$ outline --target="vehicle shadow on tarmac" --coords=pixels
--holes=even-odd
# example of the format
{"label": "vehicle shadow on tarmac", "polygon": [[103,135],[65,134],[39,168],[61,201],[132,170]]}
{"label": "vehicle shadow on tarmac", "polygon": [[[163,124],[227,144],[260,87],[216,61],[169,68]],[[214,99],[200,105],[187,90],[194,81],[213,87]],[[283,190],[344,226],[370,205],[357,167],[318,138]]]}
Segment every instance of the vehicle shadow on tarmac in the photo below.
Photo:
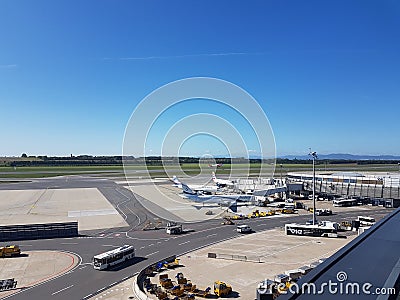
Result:
{"label": "vehicle shadow on tarmac", "polygon": [[29,257],[29,254],[27,253],[21,253],[21,254],[8,257],[6,258],[9,259],[18,258],[25,257]]}
{"label": "vehicle shadow on tarmac", "polygon": [[194,232],[196,231],[193,229],[188,229],[183,231],[181,231],[183,232],[179,234],[182,235],[183,235]]}
{"label": "vehicle shadow on tarmac", "polygon": [[131,266],[145,260],[147,260],[147,258],[143,257],[135,257],[132,259],[128,260],[113,267],[107,269],[104,271],[111,271],[113,272],[118,271]]}
{"label": "vehicle shadow on tarmac", "polygon": [[232,291],[229,295],[224,298],[239,298],[240,296],[240,294],[238,292],[234,291]]}
{"label": "vehicle shadow on tarmac", "polygon": [[218,298],[226,299],[226,298],[230,299],[235,298],[239,298],[240,296],[239,292],[233,291],[228,295],[219,297],[217,295],[213,295],[213,294],[207,296],[207,298],[212,299],[220,299]]}

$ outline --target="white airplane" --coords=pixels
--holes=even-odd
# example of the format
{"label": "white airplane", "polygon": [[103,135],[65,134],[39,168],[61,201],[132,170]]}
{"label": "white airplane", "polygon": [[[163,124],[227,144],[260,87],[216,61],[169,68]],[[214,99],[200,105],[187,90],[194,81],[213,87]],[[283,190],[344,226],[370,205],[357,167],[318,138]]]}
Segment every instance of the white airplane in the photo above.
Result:
{"label": "white airplane", "polygon": [[211,168],[211,167],[215,167],[218,168],[223,166],[223,164],[221,163],[217,163],[215,164],[211,164],[207,165]]}
{"label": "white airplane", "polygon": [[184,183],[181,183],[184,198],[188,199],[195,202],[206,203],[214,203],[225,206],[230,207],[233,211],[237,211],[237,202],[246,202],[250,201],[252,196],[250,195],[235,194],[229,195],[205,195],[199,194]]}
{"label": "white airplane", "polygon": [[[196,192],[207,193],[214,193],[218,191],[219,190],[218,186],[214,186],[196,185],[189,185],[188,187],[192,190]],[[176,187],[181,188],[182,188],[182,184],[177,177],[177,176],[174,175],[172,178],[172,181]]]}
{"label": "white airplane", "polygon": [[212,172],[212,179],[215,184],[220,187],[231,186],[235,185],[234,184],[234,182],[230,180],[220,179],[216,178],[215,172]]}

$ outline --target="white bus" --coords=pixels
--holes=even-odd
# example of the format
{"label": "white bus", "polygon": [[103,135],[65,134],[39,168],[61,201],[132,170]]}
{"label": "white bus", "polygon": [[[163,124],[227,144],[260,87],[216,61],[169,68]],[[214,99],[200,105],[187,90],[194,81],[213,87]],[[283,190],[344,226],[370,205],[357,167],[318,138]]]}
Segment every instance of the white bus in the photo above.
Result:
{"label": "white bus", "polygon": [[357,206],[358,204],[358,200],[356,199],[351,199],[339,198],[332,201],[334,207],[340,207]]}
{"label": "white bus", "polygon": [[285,224],[285,231],[286,235],[310,236],[319,237],[336,237],[337,235],[337,231],[338,227],[337,223],[331,222],[327,222],[323,223],[314,225],[300,224],[293,223],[289,224]]}
{"label": "white bus", "polygon": [[362,216],[358,216],[356,220],[360,222],[360,225],[365,226],[373,226],[375,223],[375,219],[371,217]]}
{"label": "white bus", "polygon": [[102,270],[114,265],[118,264],[135,257],[135,251],[133,246],[129,245],[124,245],[124,246],[111,250],[93,257],[93,263],[94,269]]}

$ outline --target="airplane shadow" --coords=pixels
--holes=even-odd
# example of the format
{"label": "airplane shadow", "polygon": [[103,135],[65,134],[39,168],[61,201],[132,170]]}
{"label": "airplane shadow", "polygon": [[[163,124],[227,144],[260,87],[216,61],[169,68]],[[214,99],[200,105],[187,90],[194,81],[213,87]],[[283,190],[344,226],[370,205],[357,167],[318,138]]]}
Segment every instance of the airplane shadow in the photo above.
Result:
{"label": "airplane shadow", "polygon": [[128,260],[115,266],[109,268],[103,271],[115,272],[126,268],[138,263],[142,261],[147,260],[147,258],[143,257],[135,257],[135,258]]}

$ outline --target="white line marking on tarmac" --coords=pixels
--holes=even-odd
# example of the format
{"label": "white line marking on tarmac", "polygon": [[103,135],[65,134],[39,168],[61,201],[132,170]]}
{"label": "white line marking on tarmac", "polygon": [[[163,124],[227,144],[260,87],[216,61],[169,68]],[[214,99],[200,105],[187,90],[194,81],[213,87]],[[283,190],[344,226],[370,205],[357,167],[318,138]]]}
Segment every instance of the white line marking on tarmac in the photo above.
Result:
{"label": "white line marking on tarmac", "polygon": [[71,285],[69,286],[64,288],[51,294],[51,295],[55,295],[70,288],[74,286],[75,285]]}
{"label": "white line marking on tarmac", "polygon": [[60,243],[63,245],[76,245],[79,244],[75,242],[67,243],[69,242]]}
{"label": "white line marking on tarmac", "polygon": [[[138,220],[138,225],[136,226],[140,225],[141,221],[140,217],[127,206],[124,206],[134,215],[135,215]],[[123,196],[128,199],[124,204],[130,200],[131,200],[131,197],[129,197],[124,194],[116,188],[115,190]],[[128,232],[126,232],[126,236],[128,237]],[[125,213],[124,215],[126,216]],[[122,213],[122,210],[121,211]]]}
{"label": "white line marking on tarmac", "polygon": [[216,233],[208,235],[205,237],[210,237],[215,236],[218,234]]}
{"label": "white line marking on tarmac", "polygon": [[140,246],[140,249],[144,249],[145,247],[146,246],[142,246],[141,248]]}
{"label": "white line marking on tarmac", "polygon": [[159,252],[160,251],[156,251],[152,253],[147,255],[147,257],[151,256]]}
{"label": "white line marking on tarmac", "polygon": [[[121,212],[124,216],[124,219],[126,222],[127,216],[122,210],[119,206],[122,204],[124,204],[129,201],[129,200],[130,199],[126,200],[117,204],[116,209]],[[117,189],[116,191],[118,191]]]}
{"label": "white line marking on tarmac", "polygon": [[191,242],[189,241],[184,242],[177,245],[183,245]]}
{"label": "white line marking on tarmac", "polygon": [[103,245],[101,246],[108,247],[116,247],[117,248],[121,246],[111,245],[107,244],[109,245]]}
{"label": "white line marking on tarmac", "polygon": [[154,244],[150,244],[147,246],[151,247],[149,246],[154,246]]}
{"label": "white line marking on tarmac", "polygon": [[[47,280],[45,280],[37,284],[27,287],[7,296],[3,296],[2,300],[3,299],[7,299],[21,293],[37,287],[62,277],[71,272],[67,272],[69,273],[65,273],[56,276]],[[71,251],[65,251],[65,250],[61,252],[64,252],[72,254],[73,254],[79,258],[79,263],[74,267],[73,267],[72,271],[76,269],[80,264],[82,261],[82,259],[80,255]],[[137,274],[136,272],[135,275]]]}

